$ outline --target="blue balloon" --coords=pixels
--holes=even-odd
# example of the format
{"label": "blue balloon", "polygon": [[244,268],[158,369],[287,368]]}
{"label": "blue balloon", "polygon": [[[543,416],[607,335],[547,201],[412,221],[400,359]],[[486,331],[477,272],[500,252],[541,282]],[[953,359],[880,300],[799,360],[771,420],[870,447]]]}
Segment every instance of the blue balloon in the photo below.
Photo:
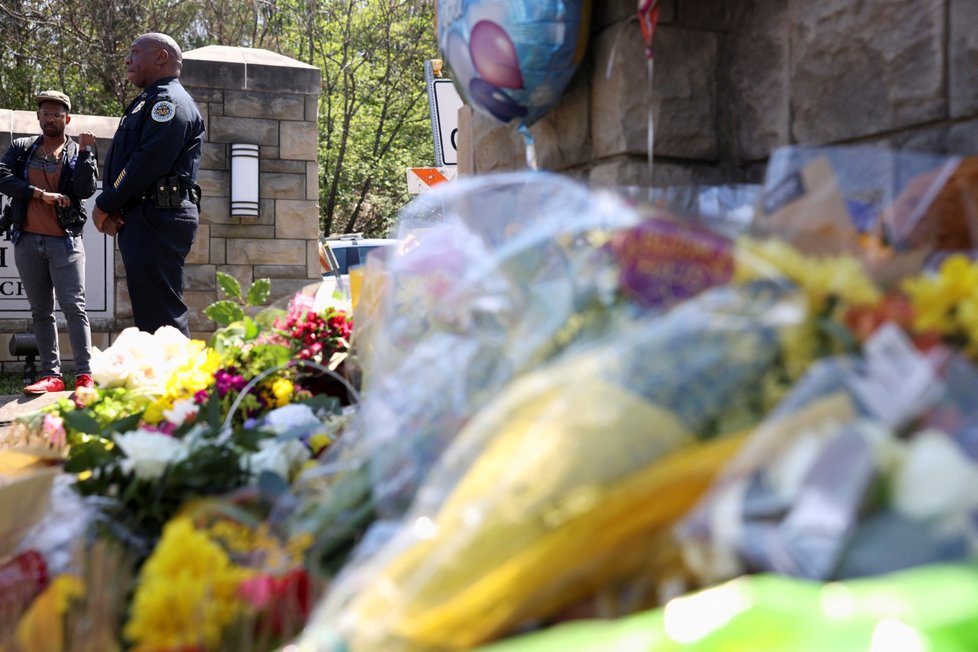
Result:
{"label": "blue balloon", "polygon": [[469,85],[469,96],[482,108],[487,111],[494,117],[503,122],[508,122],[516,118],[524,118],[528,112],[527,108],[519,104],[512,99],[500,88],[481,78],[473,78]]}
{"label": "blue balloon", "polygon": [[591,0],[438,0],[438,44],[461,94],[469,104],[479,111],[505,123],[518,120],[524,125],[530,125],[546,114],[561,97],[584,55],[590,24]]}

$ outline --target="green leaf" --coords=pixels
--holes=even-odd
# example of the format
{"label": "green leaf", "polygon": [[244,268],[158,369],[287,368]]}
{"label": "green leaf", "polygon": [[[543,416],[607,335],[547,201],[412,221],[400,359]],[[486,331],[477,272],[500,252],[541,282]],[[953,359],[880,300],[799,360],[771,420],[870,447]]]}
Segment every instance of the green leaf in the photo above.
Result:
{"label": "green leaf", "polygon": [[259,334],[259,328],[256,322],[249,317],[245,316],[243,320],[244,328],[244,338],[249,341],[255,339]]}
{"label": "green leaf", "polygon": [[268,300],[270,294],[271,286],[269,278],[261,278],[254,281],[249,288],[247,295],[246,305],[251,306],[257,306],[264,305]]}
{"label": "green leaf", "polygon": [[298,402],[304,404],[306,404],[316,412],[328,414],[341,414],[340,400],[336,397],[325,394],[315,394],[309,398]]}
{"label": "green leaf", "polygon": [[125,433],[136,429],[142,417],[142,410],[139,413],[133,414],[120,419],[110,425],[109,430],[120,433]]}
{"label": "green leaf", "polygon": [[117,455],[106,448],[107,441],[99,438],[77,444],[72,446],[63,468],[67,473],[77,473],[88,470],[104,467],[115,464]]}
{"label": "green leaf", "polygon": [[221,401],[217,391],[213,391],[206,405],[204,410],[198,412],[198,420],[202,411],[205,418],[206,423],[210,425],[212,431],[216,431],[220,429],[222,423],[221,416]]}
{"label": "green leaf", "polygon": [[252,359],[257,362],[262,369],[276,368],[281,367],[291,360],[292,354],[288,347],[280,344],[256,344],[251,351]]}
{"label": "green leaf", "polygon": [[70,429],[87,434],[100,434],[102,431],[102,425],[86,411],[70,411],[64,413],[64,419],[66,424]]}
{"label": "green leaf", "polygon": [[261,330],[269,330],[273,328],[276,320],[280,318],[286,318],[287,312],[280,308],[267,307],[256,314],[254,318],[256,323]]}
{"label": "green leaf", "polygon": [[254,452],[259,449],[259,442],[270,437],[269,433],[260,429],[241,429],[234,431],[233,436],[235,442],[242,448],[249,451]]}
{"label": "green leaf", "polygon": [[218,271],[216,273],[218,285],[227,297],[241,299],[242,297],[241,286],[238,280],[234,277],[224,272]]}
{"label": "green leaf", "polygon": [[204,309],[205,316],[223,326],[227,326],[233,322],[238,321],[244,318],[244,313],[241,307],[232,301],[226,300],[221,300],[211,304]]}
{"label": "green leaf", "polygon": [[264,469],[259,475],[257,483],[261,494],[264,499],[270,503],[274,503],[283,496],[289,493],[289,485],[287,480],[273,472]]}

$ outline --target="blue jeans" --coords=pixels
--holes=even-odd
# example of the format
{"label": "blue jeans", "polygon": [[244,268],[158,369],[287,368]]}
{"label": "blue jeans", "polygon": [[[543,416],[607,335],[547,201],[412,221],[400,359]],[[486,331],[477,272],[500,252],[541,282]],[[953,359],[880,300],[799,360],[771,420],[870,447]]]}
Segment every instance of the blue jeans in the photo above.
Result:
{"label": "blue jeans", "polygon": [[72,347],[76,374],[89,374],[92,343],[90,325],[86,310],[84,277],[85,271],[85,253],[82,237],[57,237],[22,232],[15,246],[15,262],[31,308],[34,332],[40,359],[41,376],[61,376],[61,369],[55,308],[55,296],[66,319],[69,338]]}

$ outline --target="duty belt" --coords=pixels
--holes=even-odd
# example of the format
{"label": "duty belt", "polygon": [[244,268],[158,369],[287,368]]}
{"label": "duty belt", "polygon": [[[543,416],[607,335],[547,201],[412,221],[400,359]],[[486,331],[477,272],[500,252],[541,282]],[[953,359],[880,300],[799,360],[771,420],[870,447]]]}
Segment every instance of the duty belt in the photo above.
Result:
{"label": "duty belt", "polygon": [[184,186],[173,177],[167,178],[163,177],[152,186],[146,189],[141,196],[141,200],[153,200],[158,208],[178,208],[181,201],[188,200],[199,207],[201,195],[199,186],[189,187]]}

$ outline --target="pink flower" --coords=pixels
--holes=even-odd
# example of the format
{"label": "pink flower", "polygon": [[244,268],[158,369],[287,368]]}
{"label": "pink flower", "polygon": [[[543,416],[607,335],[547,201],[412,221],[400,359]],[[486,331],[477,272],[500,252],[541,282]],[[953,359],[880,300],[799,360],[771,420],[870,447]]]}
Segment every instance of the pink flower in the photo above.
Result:
{"label": "pink flower", "polygon": [[280,576],[261,574],[243,581],[239,586],[238,594],[261,614],[258,625],[260,630],[269,630],[278,636],[294,633],[305,623],[309,615],[312,601],[312,588],[309,576],[303,568],[296,568]]}
{"label": "pink flower", "polygon": [[288,318],[297,320],[300,319],[307,314],[311,312],[314,304],[314,297],[297,292],[292,301],[289,307],[288,314]]}
{"label": "pink flower", "polygon": [[66,431],[64,427],[64,420],[59,416],[52,414],[45,414],[42,424],[42,431],[47,438],[51,446],[58,448],[63,448],[66,444]]}

